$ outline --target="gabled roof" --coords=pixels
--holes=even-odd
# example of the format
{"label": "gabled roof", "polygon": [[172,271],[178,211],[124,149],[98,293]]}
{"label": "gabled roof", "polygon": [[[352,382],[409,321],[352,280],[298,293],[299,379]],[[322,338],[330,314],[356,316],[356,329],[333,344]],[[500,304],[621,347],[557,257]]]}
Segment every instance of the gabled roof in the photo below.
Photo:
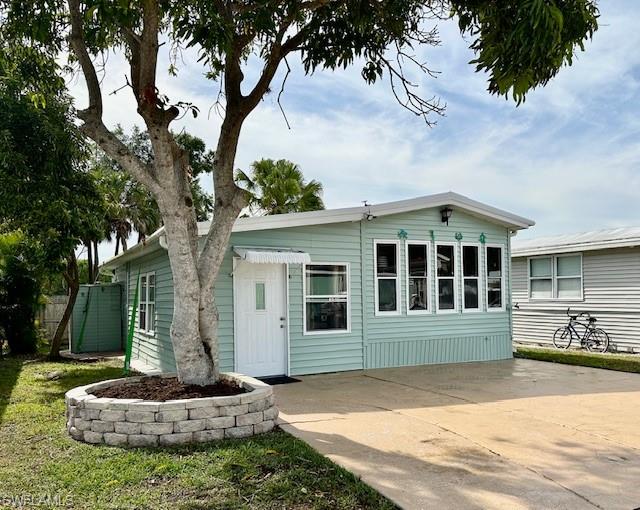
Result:
{"label": "gabled roof", "polygon": [[544,237],[526,240],[514,240],[512,247],[512,256],[526,256],[587,251],[604,249],[640,246],[640,227],[625,227],[570,234]]}
{"label": "gabled roof", "polygon": [[[336,223],[361,221],[366,218],[379,217],[431,208],[448,206],[460,209],[471,215],[496,223],[513,230],[525,229],[534,225],[534,221],[488,205],[453,192],[448,192],[404,200],[356,207],[332,209],[317,211],[244,218],[240,218],[234,223],[233,232],[243,232]],[[101,267],[111,269],[127,261],[157,249],[160,238],[164,232],[164,227],[155,232],[143,243],[139,243],[125,252],[106,261]],[[211,222],[202,222],[198,224],[199,235],[206,235]]]}
{"label": "gabled roof", "polygon": [[[244,218],[239,218],[233,228],[233,232],[242,232],[332,223],[359,221],[368,215],[378,217],[430,208],[447,206],[458,207],[473,215],[483,218],[516,230],[527,228],[534,225],[534,221],[485,204],[453,192],[447,192],[421,197],[372,205],[307,212]],[[199,223],[199,232],[202,236],[208,231],[209,222]]]}

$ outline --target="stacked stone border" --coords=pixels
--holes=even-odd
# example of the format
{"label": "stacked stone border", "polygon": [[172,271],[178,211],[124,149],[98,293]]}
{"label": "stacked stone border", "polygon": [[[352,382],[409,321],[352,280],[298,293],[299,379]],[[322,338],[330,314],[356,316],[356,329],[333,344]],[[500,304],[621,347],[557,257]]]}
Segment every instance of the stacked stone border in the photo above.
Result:
{"label": "stacked stone border", "polygon": [[[133,399],[98,398],[91,393],[109,387],[137,383],[148,376],[110,380],[75,388],[66,393],[65,398],[67,413],[67,430],[73,439],[88,443],[127,447],[153,447],[205,442],[227,438],[242,438],[270,431],[274,428],[278,414],[271,386],[256,379],[236,373],[222,373],[221,378],[240,384],[247,392],[240,395],[173,400],[161,402]],[[175,377],[175,374],[162,374],[162,378]]]}

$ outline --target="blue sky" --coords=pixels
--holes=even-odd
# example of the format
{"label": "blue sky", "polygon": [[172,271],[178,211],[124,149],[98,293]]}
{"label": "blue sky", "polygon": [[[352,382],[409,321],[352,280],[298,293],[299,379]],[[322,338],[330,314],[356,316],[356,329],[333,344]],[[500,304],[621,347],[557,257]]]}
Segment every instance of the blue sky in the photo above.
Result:
{"label": "blue sky", "polygon": [[[264,157],[289,159],[299,164],[307,177],[323,182],[326,207],[358,206],[363,200],[375,203],[452,190],[536,220],[537,226],[519,235],[529,237],[640,224],[640,32],[636,27],[640,14],[640,3],[635,0],[601,1],[601,27],[583,53],[545,88],[534,91],[521,106],[486,93],[486,78],[467,63],[474,57],[452,21],[438,23],[443,45],[419,49],[419,53],[439,74],[438,78],[418,77],[423,96],[437,95],[447,106],[446,115],[431,129],[396,103],[386,83],[369,86],[361,80],[357,66],[340,72],[321,72],[307,78],[293,57],[290,61],[293,71],[281,100],[292,128],[288,129],[275,101],[283,73],[274,82],[273,91],[246,122],[239,149],[236,167],[247,169],[252,161]],[[198,119],[185,118],[174,127],[186,129],[215,147],[219,120],[214,112],[206,114],[215,100],[218,85],[206,80],[191,54],[184,54],[184,64],[177,78],[162,77],[159,88],[174,100],[192,101],[203,111]],[[106,96],[106,124],[139,125],[130,93],[126,89],[115,96]],[[120,55],[111,55],[103,91],[109,92],[122,85],[126,70]],[[84,84],[78,78],[70,84],[79,108],[85,104]],[[258,66],[249,65],[245,79],[250,84]],[[103,258],[111,252],[111,247],[104,246]],[[202,181],[210,189],[210,177]]]}

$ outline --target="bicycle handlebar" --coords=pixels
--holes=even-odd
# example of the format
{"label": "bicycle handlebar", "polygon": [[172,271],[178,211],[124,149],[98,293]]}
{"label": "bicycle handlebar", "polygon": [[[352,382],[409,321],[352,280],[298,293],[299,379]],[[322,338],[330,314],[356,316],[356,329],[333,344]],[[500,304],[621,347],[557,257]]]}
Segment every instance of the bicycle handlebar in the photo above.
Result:
{"label": "bicycle handlebar", "polygon": [[574,318],[582,317],[586,317],[591,318],[591,316],[589,312],[578,312],[577,315],[571,315],[571,313],[570,306],[567,310],[566,315],[569,317],[576,317]]}

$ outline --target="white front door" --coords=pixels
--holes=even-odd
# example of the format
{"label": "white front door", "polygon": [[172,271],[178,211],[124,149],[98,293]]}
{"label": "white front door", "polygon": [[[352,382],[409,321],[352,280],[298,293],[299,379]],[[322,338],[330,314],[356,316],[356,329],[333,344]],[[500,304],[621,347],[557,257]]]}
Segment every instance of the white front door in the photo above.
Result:
{"label": "white front door", "polygon": [[239,261],[234,271],[234,282],[236,371],[251,376],[266,376],[286,374],[287,356],[286,340],[287,336],[285,270],[284,264],[255,264]]}

